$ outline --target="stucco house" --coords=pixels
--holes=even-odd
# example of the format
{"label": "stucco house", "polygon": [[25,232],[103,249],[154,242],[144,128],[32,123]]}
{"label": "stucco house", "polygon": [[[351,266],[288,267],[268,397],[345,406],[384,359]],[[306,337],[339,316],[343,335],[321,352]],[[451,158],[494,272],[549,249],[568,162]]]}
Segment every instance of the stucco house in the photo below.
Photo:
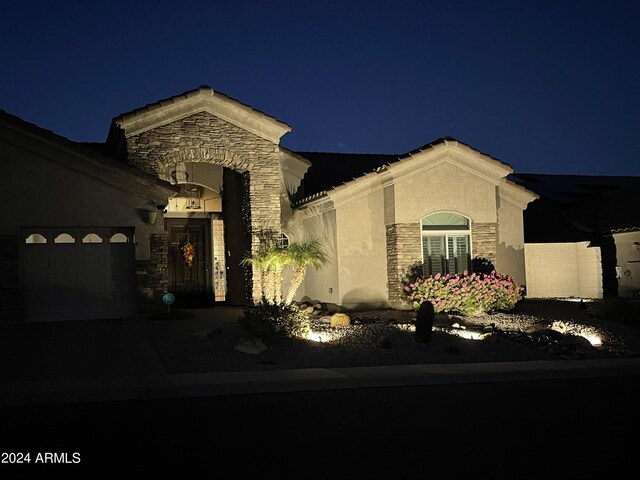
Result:
{"label": "stucco house", "polygon": [[[472,270],[473,259],[485,259],[500,272],[511,275],[520,283],[525,281],[524,259],[523,211],[536,195],[508,179],[513,170],[509,166],[454,139],[443,138],[403,155],[359,155],[300,153],[313,164],[303,181],[301,198],[294,203],[295,209],[291,228],[295,236],[311,235],[324,240],[331,258],[331,264],[320,271],[310,271],[305,282],[305,296],[348,308],[370,305],[399,307],[403,304],[402,289],[404,279],[416,270],[427,275],[439,273],[461,273]],[[364,165],[370,169],[366,172],[348,171]]]}
{"label": "stucco house", "polygon": [[170,290],[180,301],[240,304],[262,297],[257,273],[238,264],[240,260],[267,239],[285,243],[315,237],[323,243],[331,262],[322,270],[310,269],[297,297],[318,300],[336,308],[402,305],[402,280],[411,273],[464,272],[480,258],[524,285],[526,281],[523,212],[539,195],[513,176],[512,167],[455,139],[445,137],[400,155],[363,155],[289,151],[279,143],[291,126],[204,86],[114,117],[105,143],[76,143],[0,110],[0,158],[8,173],[2,177],[2,199],[11,205],[0,228],[0,252],[2,317],[41,320],[126,317],[160,302],[161,295]]}

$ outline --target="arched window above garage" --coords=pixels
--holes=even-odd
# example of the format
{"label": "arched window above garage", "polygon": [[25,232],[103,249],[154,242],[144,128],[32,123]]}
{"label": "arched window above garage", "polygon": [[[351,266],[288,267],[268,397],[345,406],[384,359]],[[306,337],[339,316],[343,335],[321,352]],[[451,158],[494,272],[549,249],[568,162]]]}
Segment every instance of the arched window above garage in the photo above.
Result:
{"label": "arched window above garage", "polygon": [[110,239],[110,243],[128,243],[129,239],[125,234],[121,233],[115,233]]}
{"label": "arched window above garage", "polygon": [[67,233],[61,233],[54,239],[54,243],[61,244],[65,244],[74,243],[76,242],[74,237]]}
{"label": "arched window above garage", "polygon": [[32,233],[25,239],[25,243],[28,244],[45,244],[47,243],[47,239],[42,235],[38,233]]}
{"label": "arched window above garage", "polygon": [[85,235],[82,240],[82,243],[103,243],[103,239],[97,234],[93,233],[88,233],[90,234]]}

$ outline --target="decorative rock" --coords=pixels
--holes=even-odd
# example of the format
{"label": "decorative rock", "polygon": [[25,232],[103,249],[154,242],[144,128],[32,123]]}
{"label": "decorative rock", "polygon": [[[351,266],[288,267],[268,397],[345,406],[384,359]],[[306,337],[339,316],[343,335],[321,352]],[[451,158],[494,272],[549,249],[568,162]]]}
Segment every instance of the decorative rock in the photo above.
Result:
{"label": "decorative rock", "polygon": [[309,306],[304,309],[304,312],[309,315],[310,314],[314,313],[314,307],[310,306]]}
{"label": "decorative rock", "polygon": [[332,317],[330,316],[321,316],[319,319],[320,322],[328,324],[331,324],[332,320]]}
{"label": "decorative rock", "polygon": [[266,345],[259,339],[248,339],[250,340],[245,340],[238,344],[234,346],[234,349],[243,353],[252,354],[259,354],[267,349]]}
{"label": "decorative rock", "polygon": [[331,316],[331,318],[330,323],[331,327],[346,327],[350,326],[351,323],[350,318],[347,314],[341,313],[336,313]]}

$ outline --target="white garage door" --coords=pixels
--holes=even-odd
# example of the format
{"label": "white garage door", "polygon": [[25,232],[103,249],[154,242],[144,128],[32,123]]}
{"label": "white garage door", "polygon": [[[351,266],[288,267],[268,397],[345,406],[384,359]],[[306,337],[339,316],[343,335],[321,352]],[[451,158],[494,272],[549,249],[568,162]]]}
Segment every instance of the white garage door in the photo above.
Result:
{"label": "white garage door", "polygon": [[25,316],[27,321],[47,321],[129,317],[134,313],[134,265],[133,228],[102,228],[25,229],[21,253],[21,281]]}

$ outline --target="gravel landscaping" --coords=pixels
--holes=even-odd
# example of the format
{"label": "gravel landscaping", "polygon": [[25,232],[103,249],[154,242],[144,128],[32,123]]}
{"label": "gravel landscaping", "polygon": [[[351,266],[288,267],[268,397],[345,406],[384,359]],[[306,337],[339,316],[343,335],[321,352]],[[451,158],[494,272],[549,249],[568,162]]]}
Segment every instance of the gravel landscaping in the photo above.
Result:
{"label": "gravel landscaping", "polygon": [[[512,312],[469,318],[437,314],[430,343],[416,343],[413,322],[415,315],[413,311],[381,310],[349,313],[352,325],[345,327],[330,327],[327,320],[331,313],[315,309],[312,315],[312,333],[309,340],[285,339],[271,340],[254,338],[238,324],[241,309],[230,307],[186,311],[174,319],[168,320],[157,317],[141,321],[147,338],[169,373],[229,372],[305,368],[327,368],[407,364],[491,362],[596,358],[615,358],[637,356],[640,351],[640,328],[626,324],[597,320],[589,316],[583,304],[565,301],[527,301],[520,302]],[[602,342],[601,346],[591,346],[597,336]]]}

